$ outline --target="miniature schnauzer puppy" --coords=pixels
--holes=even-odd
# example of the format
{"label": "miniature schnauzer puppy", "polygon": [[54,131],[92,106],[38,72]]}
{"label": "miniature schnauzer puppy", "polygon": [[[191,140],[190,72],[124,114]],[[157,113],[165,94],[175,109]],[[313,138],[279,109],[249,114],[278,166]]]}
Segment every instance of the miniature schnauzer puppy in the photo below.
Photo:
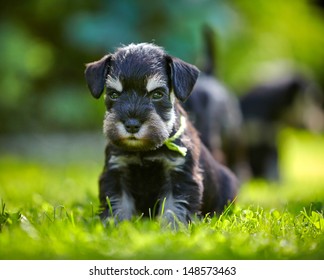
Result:
{"label": "miniature schnauzer puppy", "polygon": [[167,55],[163,49],[153,44],[142,43],[129,45],[118,49],[115,53],[106,55],[98,61],[86,65],[85,76],[90,92],[95,98],[99,98],[106,87],[105,104],[107,109],[104,119],[103,131],[107,139],[105,166],[99,181],[99,196],[102,208],[101,216],[102,220],[112,216],[118,221],[130,219],[135,215],[153,216],[157,214],[171,223],[178,221],[186,223],[196,214],[201,215],[220,213],[227,204],[236,197],[238,184],[235,177],[228,169],[216,162],[200,140],[198,134],[189,121],[186,114],[179,101],[184,102],[189,96],[199,74],[199,70],[194,66],[174,57]]}

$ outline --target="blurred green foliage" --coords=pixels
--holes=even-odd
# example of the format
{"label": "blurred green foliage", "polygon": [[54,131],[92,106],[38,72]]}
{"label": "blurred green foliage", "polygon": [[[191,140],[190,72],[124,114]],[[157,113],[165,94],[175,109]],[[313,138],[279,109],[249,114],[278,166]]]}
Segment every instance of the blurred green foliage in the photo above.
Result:
{"label": "blurred green foliage", "polygon": [[267,61],[288,60],[308,68],[320,83],[324,75],[323,65],[324,59],[324,12],[310,0],[275,0],[271,1],[263,0],[250,1],[246,0],[195,0],[135,1],[129,0],[111,1],[98,0],[90,1],[39,0],[23,1],[14,0],[1,3],[0,18],[0,106],[0,133],[16,132],[85,129],[97,128],[100,123],[104,109],[102,103],[91,99],[83,78],[84,64],[97,59],[121,45],[133,42],[152,41],[165,47],[168,52],[192,63],[202,66],[203,54],[203,45],[201,31],[203,24],[209,24],[217,33],[218,74],[221,79],[237,93],[254,82],[255,74],[260,72],[258,67]]}

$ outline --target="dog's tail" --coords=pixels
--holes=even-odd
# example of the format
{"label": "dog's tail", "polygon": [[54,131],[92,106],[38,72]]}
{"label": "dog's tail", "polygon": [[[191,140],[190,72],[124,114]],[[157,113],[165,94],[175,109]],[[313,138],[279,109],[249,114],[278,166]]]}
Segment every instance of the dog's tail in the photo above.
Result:
{"label": "dog's tail", "polygon": [[205,74],[210,75],[217,75],[217,67],[216,63],[217,57],[217,39],[216,32],[208,25],[204,25],[202,33],[203,31],[204,50],[205,48],[204,55],[205,53],[204,61],[202,69]]}

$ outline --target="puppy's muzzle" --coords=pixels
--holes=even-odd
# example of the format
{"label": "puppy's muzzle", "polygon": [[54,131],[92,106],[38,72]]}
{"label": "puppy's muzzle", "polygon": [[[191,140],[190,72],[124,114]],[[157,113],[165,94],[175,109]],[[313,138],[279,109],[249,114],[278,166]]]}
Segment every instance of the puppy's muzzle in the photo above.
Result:
{"label": "puppy's muzzle", "polygon": [[129,118],[124,122],[124,126],[127,132],[131,134],[135,134],[135,133],[139,132],[140,128],[141,128],[142,124],[138,119],[134,118]]}

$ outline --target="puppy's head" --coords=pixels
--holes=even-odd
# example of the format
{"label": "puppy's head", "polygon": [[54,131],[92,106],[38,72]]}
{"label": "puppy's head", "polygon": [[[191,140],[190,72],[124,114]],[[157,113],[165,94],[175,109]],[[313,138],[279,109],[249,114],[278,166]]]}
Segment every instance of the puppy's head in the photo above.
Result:
{"label": "puppy's head", "polygon": [[133,44],[119,49],[113,54],[108,54],[98,61],[87,64],[85,72],[86,80],[91,93],[95,98],[99,98],[106,87],[105,103],[107,110],[104,121],[104,131],[110,143],[128,151],[142,151],[153,150],[161,146],[170,135],[175,124],[176,116],[174,108],[175,98],[183,102],[188,98],[200,72],[196,67],[176,58],[167,55],[162,48],[151,44],[142,43],[137,45]]}

